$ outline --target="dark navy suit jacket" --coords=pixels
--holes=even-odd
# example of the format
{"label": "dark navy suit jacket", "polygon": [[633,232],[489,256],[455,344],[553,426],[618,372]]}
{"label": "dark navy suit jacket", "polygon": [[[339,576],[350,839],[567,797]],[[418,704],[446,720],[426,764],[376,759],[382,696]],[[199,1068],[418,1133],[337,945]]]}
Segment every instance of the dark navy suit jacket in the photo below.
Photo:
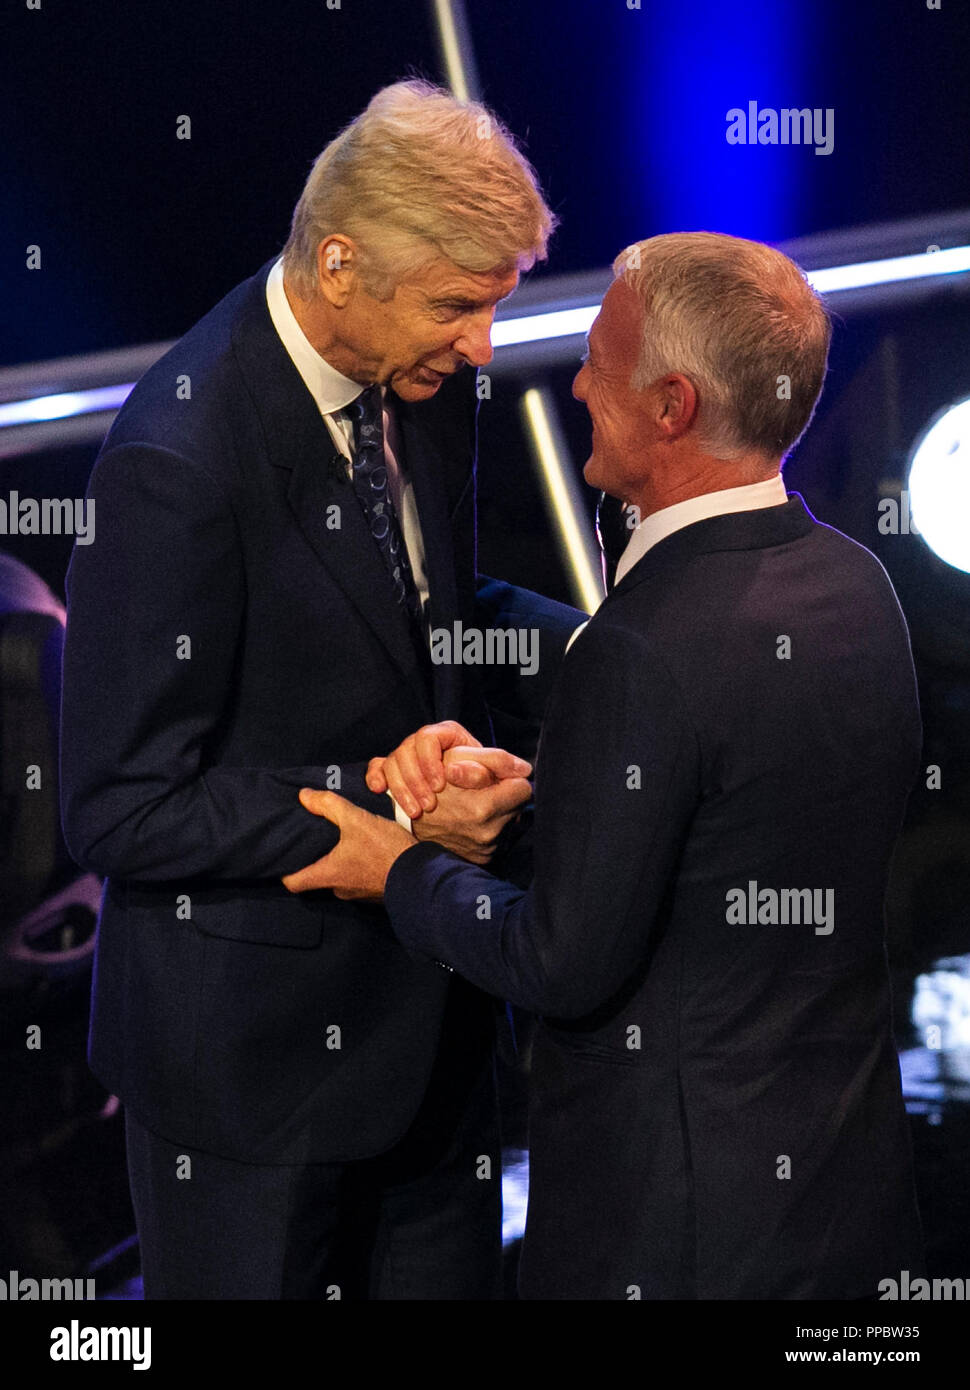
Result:
{"label": "dark navy suit jacket", "polygon": [[[69,572],[62,720],[62,817],[67,844],[81,865],[107,877],[98,934],[90,1046],[91,1068],[143,1123],[176,1141],[249,1162],[327,1161],[372,1155],[394,1144],[417,1112],[434,1059],[453,976],[400,948],[380,907],[339,901],[328,892],[291,896],[279,880],[331,850],[338,831],[298,805],[300,786],[330,787],[381,815],[393,814],[388,797],[371,795],[362,780],[368,761],[434,718],[456,717],[486,743],[492,739],[480,668],[422,662],[320,412],[275,332],[264,296],[269,263],[215,307],[141,379],[118,416],[94,466],[95,542],[74,550]],[[475,575],[475,376],[466,370],[424,404],[396,403],[404,458],[413,480],[426,553],[431,626],[528,624],[542,630],[539,673],[518,683],[523,707],[508,712],[524,728],[539,707],[577,612]]]}
{"label": "dark navy suit jacket", "polygon": [[[530,1198],[520,1288],[526,1298],[850,1298],[876,1295],[878,1280],[922,1265],[921,1241],[892,1023],[882,908],[889,861],[920,759],[921,726],[907,629],[890,582],[870,552],[812,518],[797,494],[782,506],[706,519],[676,532],[650,549],[611,593],[564,659],[546,716],[536,770],[535,879],[526,893],[430,845],[407,849],[390,872],[385,903],[403,943],[448,962],[475,984],[543,1015],[534,1047]],[[733,892],[819,889],[820,915],[772,924],[771,895],[760,899],[757,920],[737,921]]]}

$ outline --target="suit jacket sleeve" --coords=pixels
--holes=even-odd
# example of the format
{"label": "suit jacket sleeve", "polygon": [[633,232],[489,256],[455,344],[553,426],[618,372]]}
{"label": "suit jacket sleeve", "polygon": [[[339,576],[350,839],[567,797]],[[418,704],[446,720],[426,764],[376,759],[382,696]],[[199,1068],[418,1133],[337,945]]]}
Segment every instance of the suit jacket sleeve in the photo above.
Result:
{"label": "suit jacket sleeve", "polygon": [[537,773],[535,879],[526,892],[428,843],[409,849],[395,862],[387,881],[384,900],[396,933],[404,945],[448,964],[480,988],[530,1010],[553,1017],[583,1017],[611,997],[643,960],[671,873],[699,797],[700,758],[697,740],[684,711],[682,695],[645,639],[610,624],[603,614],[580,636],[565,659],[544,726]]}
{"label": "suit jacket sleeve", "polygon": [[[141,443],[112,448],[98,460],[88,489],[95,502],[95,542],[74,548],[67,581],[68,609],[62,697],[61,802],[65,841],[78,864],[99,874],[151,881],[200,876],[228,879],[273,877],[297,870],[331,850],[339,837],[336,827],[304,810],[297,798],[301,785],[326,786],[326,770],[318,767],[272,768],[218,766],[213,755],[221,717],[232,698],[239,618],[246,598],[235,520],[229,499],[199,466],[167,450]],[[341,765],[341,793],[377,814],[393,816],[389,797],[370,794],[363,781],[366,764]]]}

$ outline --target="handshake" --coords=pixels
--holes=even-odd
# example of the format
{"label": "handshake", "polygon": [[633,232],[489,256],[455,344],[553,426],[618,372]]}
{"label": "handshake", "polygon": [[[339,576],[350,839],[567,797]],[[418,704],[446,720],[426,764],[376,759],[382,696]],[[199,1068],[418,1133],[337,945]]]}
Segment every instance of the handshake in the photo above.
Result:
{"label": "handshake", "polygon": [[532,794],[529,763],[502,749],[483,747],[468,731],[452,720],[423,727],[403,741],[389,756],[371,758],[366,775],[367,787],[376,794],[388,792],[412,823],[410,832],[393,820],[370,814],[333,792],[304,788],[299,795],[304,808],[333,822],[340,830],[340,842],[330,853],[281,881],[293,893],[328,888],[339,898],[372,901],[382,900],[387,874],[399,855],[421,841],[432,841],[473,864],[487,865],[506,825],[517,817]]}

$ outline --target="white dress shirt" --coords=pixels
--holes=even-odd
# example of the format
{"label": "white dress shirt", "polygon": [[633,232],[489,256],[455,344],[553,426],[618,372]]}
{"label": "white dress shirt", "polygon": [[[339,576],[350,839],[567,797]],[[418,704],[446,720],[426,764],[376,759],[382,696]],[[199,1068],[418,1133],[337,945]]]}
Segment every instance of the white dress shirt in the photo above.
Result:
{"label": "white dress shirt", "polygon": [[787,494],[782,477],[779,473],[766,480],[703,494],[659,510],[644,518],[634,530],[617,566],[615,584],[619,584],[622,579],[653,546],[678,530],[701,520],[719,515],[777,506],[787,503]]}

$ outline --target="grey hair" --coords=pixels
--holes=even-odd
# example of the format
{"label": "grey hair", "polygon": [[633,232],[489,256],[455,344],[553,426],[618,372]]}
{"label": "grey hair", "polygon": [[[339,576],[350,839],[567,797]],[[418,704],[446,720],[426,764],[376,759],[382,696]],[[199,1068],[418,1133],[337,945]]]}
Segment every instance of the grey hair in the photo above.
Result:
{"label": "grey hair", "polygon": [[341,233],[352,238],[358,247],[360,271],[365,288],[378,299],[390,299],[401,277],[442,255],[466,272],[525,270],[544,257],[556,220],[543,199],[534,171],[499,118],[478,102],[458,102],[447,90],[413,79],[388,86],[317,157],[295,209],[284,253],[284,269],[302,296],[311,297],[317,286],[317,249],[325,236]]}
{"label": "grey hair", "polygon": [[685,374],[699,392],[698,438],[709,454],[729,461],[751,451],[772,459],[789,453],[809,424],[824,382],[832,327],[824,304],[811,288],[800,268],[781,252],[762,243],[710,232],[663,234],[629,246],[614,262],[614,276],[624,279],[638,295],[643,312],[643,339],[631,386],[639,390],[671,371]]}

